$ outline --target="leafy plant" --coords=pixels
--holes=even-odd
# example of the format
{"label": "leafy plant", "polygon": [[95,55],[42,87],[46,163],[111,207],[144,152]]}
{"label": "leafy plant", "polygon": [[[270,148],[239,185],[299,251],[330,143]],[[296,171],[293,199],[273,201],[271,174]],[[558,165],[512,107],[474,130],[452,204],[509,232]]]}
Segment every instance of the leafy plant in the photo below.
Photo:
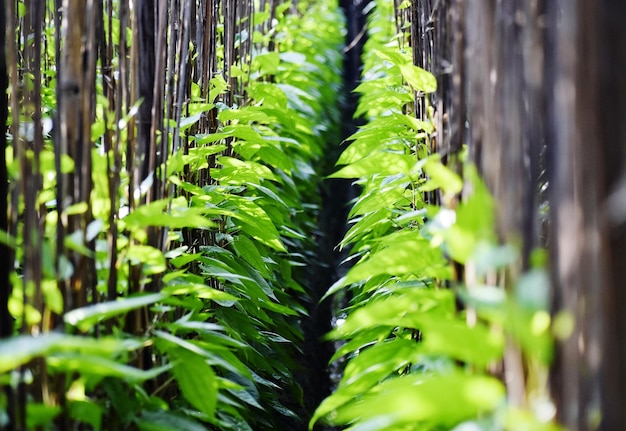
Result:
{"label": "leafy plant", "polygon": [[[551,352],[550,322],[547,311],[545,276],[539,267],[519,280],[521,292],[535,292],[534,299],[520,300],[498,286],[488,285],[494,274],[517,261],[515,247],[498,245],[493,222],[494,203],[472,166],[467,162],[461,175],[445,165],[437,154],[429,154],[434,127],[429,118],[416,119],[415,99],[435,90],[437,81],[431,74],[414,65],[410,56],[391,41],[395,29],[389,26],[392,7],[385,2],[377,2],[369,17],[369,38],[365,48],[363,81],[356,90],[361,95],[356,115],[366,115],[367,122],[353,136],[338,161],[339,169],[330,177],[355,178],[362,191],[350,211],[351,225],[340,246],[351,247],[347,274],[328,290],[326,297],[348,288],[350,300],[328,338],[342,342],[332,360],[345,360],[342,378],[333,394],[324,400],[311,419],[310,428],[320,421],[335,426],[346,425],[350,431],[463,429],[523,429],[511,418],[525,416],[525,424],[533,429],[556,429],[549,420],[507,407],[507,387],[496,370],[510,344],[520,344],[529,363],[538,371],[549,363]],[[473,276],[463,278],[458,269],[470,270]],[[464,154],[450,155],[464,162]],[[437,202],[430,199],[434,192],[438,197]]]}
{"label": "leafy plant", "polygon": [[[45,136],[39,152],[20,150],[35,137],[16,136],[8,152],[12,186],[19,197],[13,234],[5,239],[15,247],[16,263],[10,307],[16,321],[14,336],[0,342],[1,383],[11,389],[0,394],[1,422],[26,429],[139,429],[143,430],[270,429],[303,420],[304,390],[297,377],[303,341],[302,320],[306,318],[305,266],[315,255],[314,231],[319,204],[318,185],[320,159],[336,131],[336,99],[340,85],[341,17],[333,2],[302,2],[293,10],[284,2],[270,12],[257,3],[234,19],[226,4],[217,6],[216,22],[204,21],[208,45],[199,46],[184,30],[190,21],[189,6],[153,17],[167,37],[162,91],[168,98],[162,106],[151,100],[132,100],[130,89],[144,84],[130,69],[136,28],[144,26],[142,2],[113,1],[98,5],[103,15],[92,15],[103,49],[89,51],[99,56],[91,77],[96,86],[77,90],[91,102],[90,133],[85,138],[84,160],[63,152],[55,134]],[[19,194],[32,163],[38,163],[43,186],[33,197]],[[47,96],[55,95],[56,51],[41,48],[50,80],[41,80]],[[60,17],[52,8],[44,21],[49,45],[61,34]],[[60,194],[70,180],[88,196],[67,206]],[[28,213],[42,228],[41,242],[28,247]],[[145,104],[152,104],[153,140],[145,139]],[[16,406],[7,396],[27,395],[27,404]],[[54,96],[45,98],[51,104],[36,108],[47,112],[56,109]],[[22,17],[34,17],[20,1]],[[44,268],[40,279],[33,270],[39,264]],[[177,49],[188,44],[190,53]]]}

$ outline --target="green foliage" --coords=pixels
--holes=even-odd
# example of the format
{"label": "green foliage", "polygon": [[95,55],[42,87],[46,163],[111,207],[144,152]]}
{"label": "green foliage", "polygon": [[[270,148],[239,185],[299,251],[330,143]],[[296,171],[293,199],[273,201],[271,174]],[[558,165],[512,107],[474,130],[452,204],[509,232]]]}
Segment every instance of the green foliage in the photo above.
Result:
{"label": "green foliage", "polygon": [[[299,14],[288,12],[288,2],[278,7],[275,21],[265,12],[254,14],[255,24],[274,27],[276,51],[268,51],[266,42],[254,45],[250,58],[243,58],[234,75],[252,78],[235,100],[243,106],[225,104],[227,93],[238,90],[219,73],[210,79],[207,98],[198,82],[190,83],[190,94],[179,120],[168,119],[163,138],[172,152],[138,188],[134,188],[130,156],[125,144],[132,141],[139,103],[129,107],[117,100],[126,113],[115,113],[103,93],[104,82],[98,82],[94,121],[90,201],[73,205],[59,214],[55,201],[57,182],[51,138],[40,156],[44,187],[37,199],[49,210],[44,222],[47,267],[42,285],[46,303],[39,308],[37,286],[23,282],[24,238],[3,236],[18,252],[12,306],[18,329],[23,322],[29,329],[54,317],[59,332],[38,329],[0,342],[0,371],[3,384],[15,386],[32,374],[59,382],[59,392],[46,404],[28,401],[28,429],[56,429],[52,421],[64,416],[74,428],[162,430],[251,430],[280,428],[284,418],[302,421],[303,390],[294,375],[302,370],[296,359],[302,349],[306,294],[301,268],[314,256],[314,230],[318,208],[318,169],[325,147],[338,128],[337,96],[341,84],[341,15],[333,1],[301,2]],[[61,286],[80,270],[71,256],[57,255],[54,244],[61,219],[88,215],[93,218],[83,231],[66,232],[65,249],[94,260],[95,289],[84,290],[86,305],[79,307],[67,302]],[[125,33],[127,44],[133,37],[115,11],[103,30],[116,49]],[[147,196],[156,182],[164,183],[168,191],[163,198],[149,200]],[[61,159],[63,173],[78,172],[71,159]],[[215,129],[207,134],[201,124],[214,115]],[[110,245],[115,234],[116,258],[111,262]],[[20,171],[16,161],[12,181],[19,181]],[[0,394],[0,409],[7,409],[7,399]],[[163,247],[155,246],[154,236],[163,237]],[[107,137],[116,139],[112,148],[104,145]],[[110,280],[115,280],[113,298],[109,289]],[[223,46],[215,46],[223,62]],[[197,181],[203,174],[210,181]],[[41,389],[28,382],[35,392]]]}
{"label": "green foliage", "polygon": [[[545,273],[539,268],[520,278],[516,297],[486,282],[497,272],[517,261],[515,247],[498,245],[494,229],[494,202],[473,168],[468,163],[461,174],[444,165],[437,154],[427,154],[434,126],[428,121],[414,119],[414,97],[436,90],[436,78],[413,64],[409,54],[388,43],[394,33],[389,2],[378,1],[369,16],[369,38],[365,49],[363,79],[356,91],[361,94],[357,115],[365,115],[368,122],[349,138],[350,144],[340,157],[333,178],[354,178],[362,190],[351,211],[351,225],[340,246],[350,247],[352,265],[344,276],[328,290],[326,297],[349,288],[351,300],[329,337],[342,343],[332,360],[345,360],[344,372],[336,390],[319,406],[308,426],[321,422],[355,431],[461,429],[463,424],[473,424],[475,430],[518,429],[511,417],[524,417],[530,429],[552,429],[552,425],[530,412],[521,413],[507,405],[507,387],[492,371],[512,344],[520,346],[530,364],[548,364],[551,350],[550,319],[547,309]],[[476,280],[465,285],[456,270],[462,263]],[[428,196],[437,193],[442,205],[431,205]],[[465,198],[457,203],[462,192]]]}
{"label": "green foliage", "polygon": [[[65,207],[56,202],[60,174],[78,175],[85,168],[61,151],[50,135],[56,102],[55,27],[45,25],[44,68],[41,93],[44,141],[41,149],[33,150],[34,124],[30,114],[16,113],[7,155],[11,185],[23,183],[31,165],[42,185],[36,196],[22,196],[15,202],[15,236],[0,232],[0,241],[9,244],[17,255],[9,308],[15,320],[15,337],[0,341],[0,382],[9,389],[29,387],[25,429],[59,429],[56,423],[71,423],[72,429],[239,430],[279,429],[284,418],[303,421],[303,389],[297,379],[307,297],[302,267],[311,262],[315,246],[313,238],[319,202],[317,183],[324,151],[337,129],[342,37],[337,5],[330,1],[278,2],[274,11],[259,11],[237,23],[236,50],[251,40],[250,52],[214,75],[202,69],[203,77],[174,91],[187,91],[179,101],[166,101],[181,116],[171,115],[157,134],[162,163],[138,186],[135,159],[136,120],[142,101],[112,100],[104,95],[113,78],[104,78],[109,68],[121,74],[121,45],[132,45],[132,27],[118,13],[120,3],[115,1],[102,30],[115,55],[110,66],[99,65],[93,111],[91,165],[89,199]],[[470,423],[477,429],[555,429],[532,413],[507,406],[505,385],[491,372],[512,342],[521,348],[530,367],[540,368],[551,361],[551,323],[547,308],[545,275],[539,267],[525,275],[508,291],[490,284],[490,275],[517,261],[515,247],[498,245],[493,225],[494,203],[471,166],[458,173],[428,152],[434,127],[430,120],[414,118],[414,100],[436,90],[436,77],[414,65],[410,54],[389,43],[395,36],[392,2],[379,1],[371,14],[357,114],[368,122],[351,137],[332,178],[355,178],[362,191],[350,212],[351,226],[339,247],[350,247],[354,266],[326,294],[350,288],[352,300],[330,337],[342,342],[333,359],[347,361],[337,390],[320,405],[309,425],[323,421],[355,431],[448,429]],[[219,65],[225,63],[225,17],[217,16],[216,45],[209,47]],[[36,210],[41,231],[28,243],[25,231],[26,212]],[[461,264],[474,271],[475,282],[463,287],[453,264]],[[85,225],[57,237],[58,229],[78,217]],[[0,395],[0,426],[4,425],[9,404],[4,391]],[[35,247],[41,255],[41,278],[32,278]],[[33,75],[23,72],[23,89],[33,88]],[[439,194],[444,206],[431,206],[427,194]],[[202,63],[193,42],[191,66]],[[156,199],[152,194],[156,184],[166,190]],[[565,332],[573,325],[564,318],[558,325]],[[455,203],[461,192],[471,189],[460,204]],[[18,17],[28,12],[18,1]],[[184,79],[173,70],[172,83]],[[245,20],[254,20],[249,36]],[[167,11],[175,22],[177,11]]]}

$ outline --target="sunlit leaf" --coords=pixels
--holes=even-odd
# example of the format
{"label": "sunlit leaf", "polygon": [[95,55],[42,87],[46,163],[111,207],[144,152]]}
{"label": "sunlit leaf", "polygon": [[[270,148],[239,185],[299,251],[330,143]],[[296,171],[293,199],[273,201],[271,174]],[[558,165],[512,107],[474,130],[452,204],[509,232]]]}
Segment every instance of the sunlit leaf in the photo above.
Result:
{"label": "sunlit leaf", "polygon": [[424,166],[423,168],[429,178],[428,182],[420,187],[424,191],[430,191],[440,188],[444,193],[455,194],[460,193],[463,187],[463,182],[460,176],[449,168],[439,161],[431,158]]}
{"label": "sunlit leaf", "polygon": [[85,307],[72,310],[64,315],[65,322],[71,325],[76,326],[82,331],[87,331],[93,327],[97,323],[132,310],[149,305],[164,299],[166,295],[159,293],[150,294],[126,298],[115,301],[105,302]]}
{"label": "sunlit leaf", "polygon": [[159,226],[171,228],[209,228],[217,225],[207,217],[205,217],[206,211],[202,208],[192,207],[188,207],[185,199],[182,197],[176,199],[171,202],[167,200],[161,200],[140,206],[122,219],[124,223],[128,228],[143,229],[147,226]]}
{"label": "sunlit leaf", "polygon": [[114,356],[121,352],[135,350],[141,346],[140,342],[130,339],[121,339],[110,337],[105,337],[98,339],[68,335],[54,332],[50,332],[35,337],[23,335],[0,341],[0,373],[4,373],[30,361],[34,358],[57,352],[75,352],[83,354],[98,355],[109,357]]}
{"label": "sunlit leaf", "polygon": [[379,385],[376,390],[353,403],[344,406],[331,415],[334,423],[347,423],[357,419],[361,421],[389,415],[393,416],[395,424],[399,426],[409,423],[433,422],[450,427],[466,419],[474,418],[494,410],[503,402],[505,393],[504,385],[495,378],[478,375],[469,375],[456,372],[442,375],[410,375],[389,380]]}
{"label": "sunlit leaf", "polygon": [[434,315],[442,319],[450,318],[454,312],[454,294],[449,290],[416,289],[402,294],[389,296],[372,301],[350,313],[343,322],[331,334],[341,337],[349,336],[359,331],[378,326],[387,326],[392,328],[402,325],[419,329],[416,319],[427,319],[426,314]]}
{"label": "sunlit leaf", "polygon": [[218,161],[223,165],[218,169],[214,169],[212,172],[213,177],[227,184],[240,184],[246,182],[259,183],[263,180],[278,180],[269,168],[259,163],[241,160],[231,157],[221,156]]}
{"label": "sunlit leaf", "polygon": [[412,64],[403,64],[399,65],[401,73],[404,78],[414,90],[429,93],[435,92],[437,88],[437,81],[433,74],[430,73],[419,67]]}
{"label": "sunlit leaf", "polygon": [[374,252],[368,257],[354,266],[348,273],[346,279],[347,283],[365,280],[370,277],[382,274],[397,275],[412,274],[424,276],[438,276],[443,279],[449,276],[449,269],[439,249],[433,248],[427,240],[420,238],[416,234],[415,238],[391,244],[387,247]]}
{"label": "sunlit leaf", "polygon": [[69,354],[56,354],[48,356],[46,360],[47,364],[51,369],[62,372],[80,372],[80,374],[104,377],[113,377],[122,379],[128,382],[139,382],[154,378],[166,371],[170,368],[170,364],[145,370],[140,369],[126,365],[102,356],[96,356],[81,354]]}
{"label": "sunlit leaf", "polygon": [[148,275],[161,273],[166,270],[166,258],[160,250],[150,246],[144,245],[134,245],[129,248],[127,254],[128,259],[134,264],[143,264],[142,271]]}
{"label": "sunlit leaf", "polygon": [[410,155],[381,151],[357,161],[342,168],[338,171],[329,176],[329,178],[357,178],[369,175],[390,175],[402,173],[408,176],[413,170],[417,161],[415,157]]}

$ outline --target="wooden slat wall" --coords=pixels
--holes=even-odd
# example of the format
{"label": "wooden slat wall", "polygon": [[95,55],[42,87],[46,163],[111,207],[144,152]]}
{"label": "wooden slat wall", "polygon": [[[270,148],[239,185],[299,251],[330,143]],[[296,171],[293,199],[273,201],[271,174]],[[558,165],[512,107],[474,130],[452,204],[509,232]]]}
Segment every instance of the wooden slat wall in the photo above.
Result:
{"label": "wooden slat wall", "polygon": [[[626,3],[608,0],[412,0],[411,10],[421,21],[412,25],[415,63],[436,73],[440,88],[431,100],[437,112],[436,150],[446,158],[467,144],[471,161],[475,163],[497,202],[497,227],[501,240],[520,244],[522,253],[519,264],[508,272],[509,279],[530,265],[531,251],[540,245],[549,248],[550,258],[552,310],[554,317],[565,311],[575,321],[573,334],[557,341],[550,382],[559,420],[572,430],[626,430],[626,326],[626,228],[626,80],[622,77],[626,66]],[[510,402],[524,403],[524,375],[509,381]],[[548,217],[539,210],[549,208]]]}

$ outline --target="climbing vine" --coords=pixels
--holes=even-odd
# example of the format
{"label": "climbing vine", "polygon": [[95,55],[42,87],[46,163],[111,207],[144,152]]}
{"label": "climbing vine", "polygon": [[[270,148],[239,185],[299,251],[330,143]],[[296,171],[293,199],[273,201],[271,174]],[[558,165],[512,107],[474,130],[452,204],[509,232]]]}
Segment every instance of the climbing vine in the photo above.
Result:
{"label": "climbing vine", "polygon": [[[551,326],[548,311],[548,280],[542,268],[542,253],[535,254],[535,268],[505,286],[494,284],[519,255],[513,245],[500,245],[494,228],[494,202],[464,153],[446,155],[450,166],[463,166],[461,174],[444,164],[434,149],[436,113],[429,104],[428,94],[436,91],[436,77],[414,64],[409,44],[393,25],[394,5],[380,0],[370,12],[362,82],[356,90],[361,95],[356,115],[364,115],[367,123],[349,138],[350,144],[338,160],[339,168],[331,177],[353,178],[361,191],[350,212],[350,227],[340,245],[350,249],[351,268],[327,291],[327,296],[342,292],[349,300],[329,337],[341,343],[332,360],[344,360],[343,375],[335,391],[318,408],[309,426],[321,421],[332,425],[346,425],[350,431],[381,430],[490,429],[558,429],[550,421],[551,404],[544,384],[551,353]],[[529,370],[528,397],[534,408],[526,411],[506,402],[514,388],[506,385],[501,364],[508,350],[520,347]]]}
{"label": "climbing vine", "polygon": [[[164,2],[69,2],[76,10],[54,8],[58,2],[7,2],[16,8],[12,28],[18,36],[9,49],[14,55],[23,49],[46,65],[42,75],[29,73],[34,63],[24,62],[9,70],[13,84],[10,88],[8,163],[12,193],[12,221],[2,241],[14,248],[9,306],[13,325],[11,336],[0,342],[0,374],[4,390],[0,396],[0,426],[10,429],[254,430],[296,427],[306,418],[307,370],[300,366],[304,339],[302,324],[310,304],[305,267],[314,260],[316,244],[314,232],[320,203],[318,189],[325,146],[336,139],[342,39],[340,14],[334,2],[175,2],[167,8]],[[19,45],[34,36],[46,44]],[[31,193],[26,192],[36,179],[42,186]]]}
{"label": "climbing vine", "polygon": [[6,0],[0,7],[3,51],[0,56],[0,187],[0,428],[8,430],[291,430],[300,429],[395,430],[560,430],[557,421],[574,429],[626,429],[624,337],[624,179],[623,78],[624,27],[617,18],[626,12],[620,2],[602,0],[465,2],[456,0]]}

